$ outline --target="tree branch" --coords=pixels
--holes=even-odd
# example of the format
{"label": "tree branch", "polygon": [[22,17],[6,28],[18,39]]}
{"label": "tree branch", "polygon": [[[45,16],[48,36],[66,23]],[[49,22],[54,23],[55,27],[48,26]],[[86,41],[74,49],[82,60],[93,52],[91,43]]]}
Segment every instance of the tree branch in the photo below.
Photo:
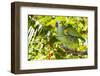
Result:
{"label": "tree branch", "polygon": [[63,47],[63,48],[67,54],[71,54],[76,56],[81,55],[87,55],[87,51],[78,51],[70,49]]}

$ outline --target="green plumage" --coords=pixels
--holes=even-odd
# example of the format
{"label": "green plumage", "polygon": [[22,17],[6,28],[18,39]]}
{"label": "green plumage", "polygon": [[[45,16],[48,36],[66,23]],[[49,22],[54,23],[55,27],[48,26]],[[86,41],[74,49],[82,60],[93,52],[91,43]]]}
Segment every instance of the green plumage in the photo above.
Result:
{"label": "green plumage", "polygon": [[62,26],[58,24],[57,27],[57,39],[62,42],[63,46],[67,48],[75,50],[76,49],[79,47],[79,39],[78,41],[79,38],[83,40],[84,40],[81,35],[82,34],[78,33],[76,29],[71,26],[66,27],[67,32],[66,33],[65,35],[64,30],[65,30],[64,26]]}
{"label": "green plumage", "polygon": [[81,35],[78,31],[77,33],[77,30],[71,26],[69,26],[68,25],[67,30],[68,35],[79,38],[83,41],[85,42],[85,40]]}

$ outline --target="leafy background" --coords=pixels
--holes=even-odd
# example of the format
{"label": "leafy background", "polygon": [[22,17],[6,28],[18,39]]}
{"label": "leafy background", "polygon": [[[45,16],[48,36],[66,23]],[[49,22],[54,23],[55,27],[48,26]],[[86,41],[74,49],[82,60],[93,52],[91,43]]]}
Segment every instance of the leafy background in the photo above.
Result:
{"label": "leafy background", "polygon": [[[88,18],[86,17],[70,16],[57,16],[41,15],[28,15],[28,58],[29,62],[31,60],[50,60],[67,59],[78,59],[87,58],[88,56],[87,50],[88,50],[87,44],[88,36],[87,37],[88,31]],[[59,26],[61,27],[59,29],[57,26],[57,22],[59,22],[58,25]],[[64,27],[63,31],[59,31],[59,30]],[[67,29],[68,26],[71,26],[70,29]],[[68,36],[68,33],[72,35],[73,36]],[[60,35],[58,34],[63,35],[62,37],[58,36]],[[85,39],[84,40],[84,41],[80,39],[81,38]],[[65,45],[67,46],[64,46]],[[76,46],[77,45],[79,46]]]}

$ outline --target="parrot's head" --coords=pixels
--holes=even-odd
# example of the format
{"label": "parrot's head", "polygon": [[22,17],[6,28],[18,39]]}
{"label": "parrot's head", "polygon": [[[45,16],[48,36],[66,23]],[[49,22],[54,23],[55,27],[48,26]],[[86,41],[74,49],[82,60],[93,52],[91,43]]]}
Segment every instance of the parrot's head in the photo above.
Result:
{"label": "parrot's head", "polygon": [[56,21],[56,28],[58,28],[64,30],[65,27],[62,25],[61,26],[61,21]]}
{"label": "parrot's head", "polygon": [[60,21],[56,21],[56,26],[58,29],[60,22]]}

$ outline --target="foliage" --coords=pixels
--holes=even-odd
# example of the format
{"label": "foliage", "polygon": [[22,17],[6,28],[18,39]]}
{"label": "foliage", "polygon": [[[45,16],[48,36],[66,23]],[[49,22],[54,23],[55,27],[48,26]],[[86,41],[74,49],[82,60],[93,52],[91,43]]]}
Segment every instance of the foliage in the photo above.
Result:
{"label": "foliage", "polygon": [[[88,51],[87,45],[88,35],[87,37],[88,31],[88,18],[86,17],[70,16],[53,16],[37,15],[29,15],[28,18],[28,58],[29,62],[31,60],[47,60],[70,59],[74,59],[87,58],[88,54],[87,56],[87,49]],[[58,21],[59,28],[57,27],[57,23]],[[71,26],[71,28],[67,28],[70,26]],[[59,36],[61,35],[62,37]]]}

